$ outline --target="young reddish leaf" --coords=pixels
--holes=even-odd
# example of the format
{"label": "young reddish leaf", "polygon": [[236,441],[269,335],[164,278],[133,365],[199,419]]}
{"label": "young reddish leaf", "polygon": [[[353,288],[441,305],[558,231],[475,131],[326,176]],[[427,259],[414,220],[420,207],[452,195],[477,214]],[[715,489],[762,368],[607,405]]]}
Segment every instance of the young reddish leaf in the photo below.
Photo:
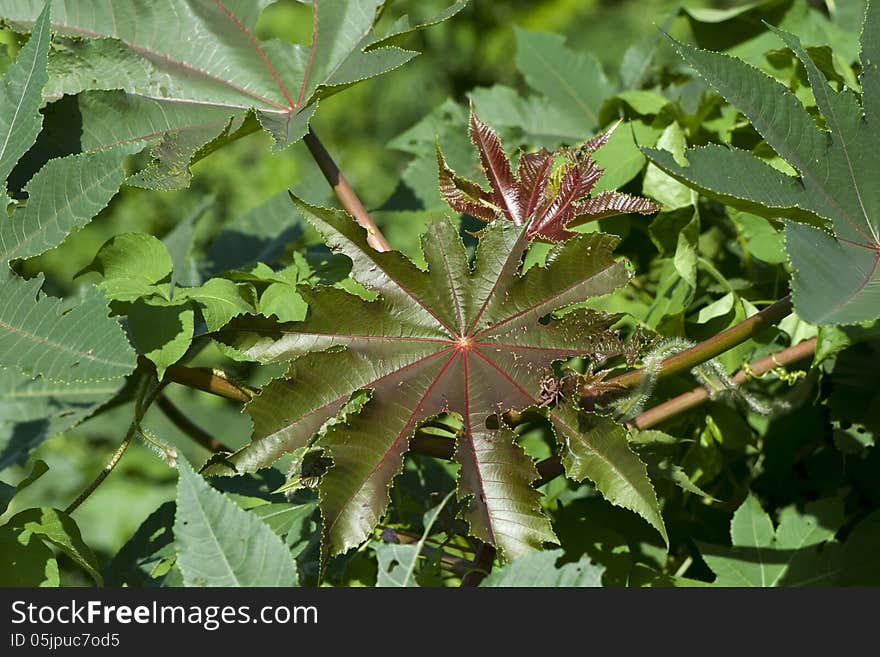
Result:
{"label": "young reddish leaf", "polygon": [[588,159],[582,162],[575,162],[569,166],[564,175],[557,194],[543,209],[537,212],[530,226],[530,233],[542,236],[553,241],[570,238],[573,234],[565,230],[566,225],[574,215],[574,205],[577,200],[586,197],[601,176],[603,171],[594,161]]}
{"label": "young reddish leaf", "polygon": [[448,166],[437,143],[436,148],[439,176],[439,189],[442,197],[457,212],[466,213],[489,222],[503,211],[493,203],[492,196],[475,183],[459,176]]}
{"label": "young reddish leaf", "polygon": [[[590,155],[606,144],[619,122],[603,133],[586,141],[580,148],[551,152],[545,149],[521,155],[515,177],[496,133],[479,119],[471,108],[469,133],[477,148],[482,166],[492,190],[489,194],[478,184],[458,176],[447,165],[437,144],[440,193],[453,209],[487,221],[501,216],[518,226],[528,225],[527,240],[538,238],[554,242],[570,239],[576,234],[566,227],[619,214],[634,212],[650,215],[660,207],[648,200],[607,191],[592,199],[588,195],[604,172]],[[557,152],[567,159],[558,189],[552,188],[553,166]]]}
{"label": "young reddish leaf", "polygon": [[[389,487],[401,469],[409,441],[420,424],[440,413],[456,413],[464,420],[455,451],[460,469],[458,493],[472,534],[500,548],[507,558],[515,558],[555,538],[531,483],[538,477],[534,464],[515,442],[515,434],[509,428],[488,429],[486,419],[513,410],[542,405],[543,387],[553,362],[581,355],[597,361],[629,349],[610,327],[618,318],[582,308],[555,318],[554,310],[612,291],[628,281],[628,269],[611,255],[618,238],[598,233],[580,235],[551,249],[545,266],[520,273],[528,242],[526,230],[507,221],[494,221],[482,232],[472,268],[457,230],[447,220],[430,223],[422,245],[428,268],[422,271],[397,252],[377,252],[368,246],[365,232],[345,215],[294,199],[331,248],[352,260],[352,276],[380,296],[369,302],[335,288],[301,289],[311,309],[306,321],[283,323],[256,317],[239,317],[218,334],[218,338],[260,361],[293,361],[286,376],[269,384],[246,408],[254,420],[253,441],[227,459],[241,472],[272,465],[280,456],[315,442],[334,462],[318,484],[325,546],[333,555],[360,544],[377,525],[389,502]],[[646,475],[635,472],[624,433],[609,438],[616,448],[608,451],[607,467],[575,472],[578,477],[590,476],[611,502],[634,509],[663,532],[656,503],[643,491],[652,489]],[[359,413],[339,413],[353,393],[370,390],[370,397]],[[556,424],[559,408],[547,409],[549,420]],[[589,435],[568,440],[590,444]]]}
{"label": "young reddish leaf", "polygon": [[520,192],[515,180],[507,157],[496,133],[479,119],[471,107],[469,134],[478,151],[482,167],[494,193],[493,198],[496,204],[503,209],[506,216],[517,226],[522,225],[526,218],[523,213],[520,201]]}
{"label": "young reddish leaf", "polygon": [[530,217],[536,209],[545,199],[553,162],[553,154],[543,147],[541,150],[534,153],[522,154],[518,163],[517,173],[520,183],[521,202],[525,216]]}
{"label": "young reddish leaf", "polygon": [[566,225],[573,226],[608,217],[623,214],[637,213],[642,214],[651,214],[661,209],[657,204],[643,197],[638,197],[614,191],[600,193],[595,197],[580,201],[573,207],[574,217]]}

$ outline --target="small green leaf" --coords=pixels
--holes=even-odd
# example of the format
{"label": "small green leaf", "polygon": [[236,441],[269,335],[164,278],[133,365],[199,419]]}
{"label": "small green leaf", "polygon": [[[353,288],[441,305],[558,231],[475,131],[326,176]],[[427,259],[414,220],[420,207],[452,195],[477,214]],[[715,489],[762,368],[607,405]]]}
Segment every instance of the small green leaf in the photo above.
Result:
{"label": "small green leaf", "polygon": [[7,526],[0,526],[0,587],[56,587],[61,585],[58,567],[53,551],[36,536],[29,535],[27,540],[22,543],[20,534]]}
{"label": "small green leaf", "polygon": [[213,278],[205,282],[202,286],[195,288],[187,288],[178,290],[177,299],[190,298],[199,305],[208,330],[215,331],[229,322],[232,318],[245,313],[254,312],[254,307],[248,300],[248,295],[243,286],[227,279]]}
{"label": "small green leaf", "polygon": [[[659,202],[665,211],[669,211],[696,205],[697,195],[694,191],[665,173],[654,164],[649,164],[645,174],[642,189],[643,193]],[[664,129],[657,142],[657,148],[672,153],[676,161],[682,160],[686,145],[686,139],[683,131],[677,123],[672,123]]]}
{"label": "small green leaf", "polygon": [[777,529],[756,498],[750,494],[734,514],[731,524],[732,548],[700,543],[700,551],[707,564],[717,574],[714,586],[799,586],[834,585],[841,570],[839,545],[832,540],[844,519],[842,501],[838,498],[829,498],[807,504],[804,514],[791,506],[782,510]]}
{"label": "small green leaf", "polygon": [[393,543],[384,543],[376,545],[375,549],[379,566],[376,587],[403,587],[418,586],[413,577],[418,559],[435,523],[443,508],[452,497],[454,493],[449,493],[440,503],[425,515],[423,533],[419,541],[411,545],[404,545]]}
{"label": "small green leaf", "polygon": [[259,305],[259,313],[266,316],[274,315],[281,321],[300,321],[305,319],[308,306],[293,284],[279,283],[271,283],[260,296]]}
{"label": "small green leaf", "polygon": [[203,478],[196,474],[185,460],[180,459],[174,531],[179,566],[183,574],[185,585],[214,587],[223,586],[296,586],[298,577],[295,564],[288,548],[273,530],[252,513],[245,511],[208,485]]}
{"label": "small green leaf", "polygon": [[729,208],[728,213],[745,243],[745,247],[750,255],[764,262],[772,264],[779,264],[786,261],[783,236],[767,219],[750,213]]}
{"label": "small green leaf", "polygon": [[110,239],[101,247],[90,265],[79,273],[96,272],[104,278],[99,286],[109,298],[121,301],[134,301],[141,297],[151,296],[159,292],[155,284],[164,279],[172,272],[173,264],[165,246],[157,237],[143,233],[123,233]]}
{"label": "small green leaf", "polygon": [[30,474],[24,478],[15,486],[11,486],[0,481],[0,516],[6,511],[10,502],[14,497],[18,493],[25,489],[47,472],[49,468],[45,461],[39,459],[35,461]]}
{"label": "small green leaf", "polygon": [[484,587],[602,587],[602,577],[606,566],[594,564],[586,554],[580,560],[557,567],[556,563],[563,554],[563,550],[549,550],[529,555],[490,573],[479,586]]}
{"label": "small green leaf", "polygon": [[194,330],[194,310],[188,300],[170,302],[159,299],[139,299],[132,304],[129,313],[130,331],[139,351],[156,365],[158,378],[161,380],[167,367],[177,362],[187,351],[192,341]]}
{"label": "small green leaf", "polygon": [[10,518],[6,526],[19,532],[18,541],[23,544],[30,543],[32,537],[37,537],[50,543],[65,553],[86,571],[99,586],[104,582],[98,569],[98,562],[93,552],[83,540],[75,522],[69,515],[57,509],[44,507],[25,510]]}

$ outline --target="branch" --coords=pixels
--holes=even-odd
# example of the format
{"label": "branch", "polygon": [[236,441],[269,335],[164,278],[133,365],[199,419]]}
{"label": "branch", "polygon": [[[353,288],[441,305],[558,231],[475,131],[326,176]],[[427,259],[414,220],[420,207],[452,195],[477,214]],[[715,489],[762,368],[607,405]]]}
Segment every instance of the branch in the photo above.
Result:
{"label": "branch", "polygon": [[[162,381],[176,383],[206,392],[238,402],[245,403],[251,400],[257,392],[249,387],[233,381],[226,373],[221,370],[208,368],[194,368],[178,365],[171,365],[166,370]],[[143,356],[138,356],[137,369],[142,372],[155,375],[156,371],[155,365]]]}
{"label": "branch", "polygon": [[229,452],[233,451],[226,446],[193,422],[176,406],[166,396],[161,396],[156,403],[159,408],[168,419],[183,433],[199,445],[212,452]]}
{"label": "branch", "polygon": [[[701,386],[646,411],[636,417],[627,427],[632,428],[645,429],[653,426],[680,413],[700,405],[709,399],[709,392]],[[759,376],[778,367],[801,361],[814,353],[816,345],[815,338],[785,349],[775,354],[756,361],[739,371],[733,378],[734,383],[741,385],[751,377]],[[434,457],[449,460],[453,458],[454,450],[454,441],[441,437],[417,433],[411,443],[412,451]],[[539,479],[532,485],[536,488],[563,474],[564,470],[558,456],[553,456],[536,463]]]}
{"label": "branch", "polygon": [[314,131],[310,128],[303,140],[337,197],[341,204],[360,226],[367,230],[367,242],[377,251],[390,251],[391,247],[339,169],[326,149],[318,138]]}
{"label": "branch", "polygon": [[[680,413],[700,405],[709,399],[709,392],[701,386],[646,411],[639,415],[626,425],[630,428],[646,429]],[[807,358],[814,353],[817,339],[813,338],[752,363],[738,372],[733,378],[734,383],[741,385],[753,376],[759,376],[777,367],[788,365]],[[532,485],[536,488],[563,474],[564,470],[558,456],[552,456],[536,464],[540,478]]]}
{"label": "branch", "polygon": [[[664,378],[690,369],[719,355],[749,339],[763,330],[775,324],[788,315],[792,309],[792,298],[788,295],[758,313],[715,336],[664,360],[661,364],[657,378]],[[589,386],[583,391],[585,407],[592,408],[597,398],[612,392],[630,389],[637,386],[644,376],[644,370],[634,370]]]}
{"label": "branch", "polygon": [[138,435],[140,428],[140,422],[151,404],[161,392],[164,387],[164,383],[155,383],[151,390],[151,384],[155,381],[154,377],[143,376],[139,385],[135,400],[134,418],[128,430],[121,443],[108,462],[95,478],[77,497],[65,510],[65,514],[71,514],[90,496],[115,468],[134,438]]}
{"label": "branch", "polygon": [[480,542],[476,550],[472,569],[461,579],[460,587],[477,587],[482,581],[491,571],[496,555],[496,549],[486,543]]}
{"label": "branch", "polygon": [[[709,391],[702,385],[690,391],[684,393],[638,415],[630,424],[631,428],[644,429],[652,427],[678,414],[696,407],[702,404],[710,398]],[[737,385],[745,384],[751,377],[758,377],[778,367],[783,367],[804,359],[814,354],[817,341],[816,337],[754,362],[737,372],[731,380]]]}

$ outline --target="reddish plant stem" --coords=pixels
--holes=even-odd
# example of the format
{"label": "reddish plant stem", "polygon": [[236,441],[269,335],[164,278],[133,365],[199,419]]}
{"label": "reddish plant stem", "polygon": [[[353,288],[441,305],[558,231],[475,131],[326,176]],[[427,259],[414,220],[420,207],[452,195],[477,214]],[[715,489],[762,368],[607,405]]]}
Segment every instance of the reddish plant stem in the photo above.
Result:
{"label": "reddish plant stem", "polygon": [[[176,383],[206,392],[238,402],[245,403],[252,399],[256,392],[231,380],[218,370],[207,368],[195,368],[178,365],[172,365],[165,370],[163,381]],[[137,369],[142,372],[150,374],[156,374],[155,365],[145,357],[138,355]]]}
{"label": "reddish plant stem", "polygon": [[496,555],[496,549],[486,543],[480,542],[476,550],[472,569],[462,577],[460,587],[477,587],[482,581],[491,571]]}
{"label": "reddish plant stem", "polygon": [[[653,426],[680,413],[700,405],[709,399],[708,391],[702,386],[645,411],[627,425],[631,428],[645,429]],[[752,376],[759,376],[777,367],[791,364],[807,358],[815,352],[816,338],[804,342],[749,364]],[[539,487],[565,472],[558,456],[552,456],[535,464],[540,478],[534,483],[534,487]],[[744,368],[733,377],[734,384],[741,385],[749,379],[750,375],[748,369]]]}
{"label": "reddish plant stem", "polygon": [[[640,414],[630,424],[631,428],[646,429],[655,426],[669,418],[703,404],[709,399],[709,391],[704,387],[700,386],[688,392],[684,393]],[[811,356],[815,351],[817,339],[813,338],[750,364],[749,369],[743,369],[736,373],[732,379],[736,385],[743,385],[751,376],[760,376],[778,367],[783,367]]]}
{"label": "reddish plant stem", "polygon": [[391,247],[339,169],[330,155],[311,127],[303,140],[341,204],[357,223],[367,231],[367,241],[375,250],[383,252],[391,250]]}
{"label": "reddish plant stem", "polygon": [[[792,311],[792,298],[788,295],[745,320],[709,339],[676,354],[662,361],[658,374],[658,378],[664,378],[690,369],[717,356],[742,343],[754,335],[778,322]],[[644,376],[644,370],[634,370],[601,382],[594,387],[583,390],[586,407],[592,407],[595,399],[611,392],[629,389],[638,385]]]}

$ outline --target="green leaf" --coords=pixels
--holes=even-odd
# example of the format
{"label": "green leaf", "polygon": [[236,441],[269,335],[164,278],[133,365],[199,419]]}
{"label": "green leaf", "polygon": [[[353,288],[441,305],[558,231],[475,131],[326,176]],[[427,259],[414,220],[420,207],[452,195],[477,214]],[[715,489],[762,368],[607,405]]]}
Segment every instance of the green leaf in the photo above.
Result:
{"label": "green leaf", "polygon": [[107,564],[103,572],[106,587],[118,587],[179,586],[184,585],[178,568],[171,566],[177,562],[173,531],[175,508],[175,502],[165,502],[148,516],[129,539]]}
{"label": "green leaf", "polygon": [[97,272],[103,279],[98,285],[111,300],[134,301],[141,297],[148,297],[160,292],[155,284],[171,274],[173,265],[165,245],[156,237],[142,233],[123,233],[108,240],[99,250],[92,262],[78,274]]}
{"label": "green leaf", "polygon": [[42,275],[30,280],[12,277],[0,283],[0,365],[15,368],[33,376],[40,375],[48,380],[68,382],[105,380],[126,376],[135,369],[135,355],[116,320],[109,318],[105,300],[95,288],[88,287],[75,307],[65,311],[60,300],[40,294]]}
{"label": "green leaf", "polygon": [[16,60],[7,70],[0,89],[0,179],[4,184],[1,190],[5,191],[5,183],[14,166],[35,141],[42,125],[42,117],[38,111],[42,103],[42,90],[48,78],[46,71],[50,38],[50,14],[51,2],[39,3],[42,8],[34,26],[32,36],[20,52]]}
{"label": "green leaf", "polygon": [[654,489],[647,475],[646,466],[629,446],[627,430],[607,417],[578,413],[564,407],[558,407],[555,412],[559,420],[553,424],[557,439],[562,449],[561,455],[567,476],[576,481],[590,480],[609,502],[638,513],[654,527],[668,544],[668,538]]}
{"label": "green leaf", "polygon": [[0,526],[0,587],[56,587],[61,584],[57,562],[51,549],[35,536],[29,535],[27,541],[21,542],[19,533],[6,526]]}
{"label": "green leaf", "polygon": [[173,529],[178,557],[177,562],[182,572],[186,586],[296,586],[298,577],[295,564],[288,548],[277,534],[268,526],[253,514],[243,510],[222,494],[212,488],[181,458],[177,496],[177,507]]}
{"label": "green leaf", "polygon": [[[609,327],[617,318],[582,309],[542,324],[539,320],[558,309],[614,290],[628,279],[627,269],[610,254],[617,239],[598,233],[583,234],[553,248],[545,264],[521,273],[526,229],[507,221],[491,223],[482,234],[473,267],[469,265],[461,238],[448,220],[430,223],[422,244],[428,270],[420,270],[398,253],[377,253],[367,244],[364,231],[343,214],[311,206],[294,199],[331,248],[351,259],[353,279],[380,296],[371,302],[334,288],[301,289],[311,312],[304,322],[286,324],[255,318],[235,319],[217,337],[258,361],[293,361],[285,378],[270,383],[246,408],[254,421],[253,441],[227,459],[241,472],[271,465],[282,455],[312,445],[314,435],[326,427],[315,443],[334,462],[318,484],[325,542],[333,555],[359,544],[373,531],[389,501],[389,487],[399,472],[410,439],[418,425],[439,413],[455,412],[464,419],[455,454],[460,467],[458,494],[466,500],[465,516],[472,534],[498,546],[511,560],[555,538],[531,484],[538,474],[508,428],[487,429],[487,417],[504,410],[539,406],[543,378],[552,372],[551,362],[602,351],[602,358],[628,350]],[[362,411],[325,427],[360,389],[372,392]],[[616,504],[618,491],[629,501],[632,480],[611,491],[610,497]],[[658,511],[632,503],[657,526]],[[547,413],[552,423],[563,421],[555,408]]]}
{"label": "green leaf", "polygon": [[573,124],[572,132],[585,136],[592,134],[599,126],[599,110],[603,101],[613,93],[613,87],[605,75],[597,58],[591,54],[573,51],[565,47],[563,37],[555,34],[529,31],[515,26],[514,31],[517,45],[516,66],[523,74],[529,86],[538,91],[562,114],[562,118]]}
{"label": "green leaf", "polygon": [[189,348],[194,334],[194,310],[188,300],[169,302],[158,299],[139,299],[132,304],[129,313],[129,325],[132,337],[139,351],[156,365],[158,379],[162,379],[167,368],[182,358]]}
{"label": "green leaf", "polygon": [[639,122],[623,122],[613,133],[607,143],[596,151],[594,158],[597,164],[604,169],[605,173],[594,188],[596,192],[612,190],[623,186],[637,176],[644,168],[646,160],[639,146],[652,146],[656,144],[660,131],[652,127]]}
{"label": "green leaf", "polygon": [[550,550],[532,554],[491,573],[484,579],[480,586],[486,587],[600,587],[605,567],[592,563],[586,554],[579,561],[556,567],[556,563],[563,554],[563,550]]}
{"label": "green leaf", "polygon": [[233,318],[244,313],[254,313],[254,307],[249,301],[245,287],[227,279],[213,278],[205,282],[202,286],[195,288],[187,288],[178,290],[177,299],[191,299],[199,305],[208,330],[214,331],[222,327]]}
{"label": "green leaf", "polygon": [[15,495],[28,487],[48,471],[48,466],[43,460],[39,459],[35,461],[30,474],[24,478],[15,486],[11,486],[0,481],[0,516],[5,513],[9,504]]}
{"label": "green leaf", "polygon": [[0,263],[38,255],[60,244],[70,232],[85,225],[105,207],[116,193],[126,176],[123,164],[124,157],[142,149],[142,144],[126,144],[100,152],[83,154],[50,160],[24,188],[30,198],[27,205],[0,221]]}
{"label": "green leaf", "polygon": [[405,587],[418,586],[414,578],[417,562],[420,555],[435,523],[443,508],[452,497],[451,492],[435,507],[425,514],[424,521],[424,530],[420,539],[414,544],[403,545],[394,543],[384,543],[374,546],[379,566],[376,587]]}
{"label": "green leaf", "polygon": [[728,213],[745,243],[745,247],[750,255],[764,262],[775,264],[779,264],[786,261],[783,235],[765,218],[746,212],[729,208]]}
{"label": "green leaf", "polygon": [[281,321],[300,321],[306,318],[307,305],[297,290],[295,286],[287,283],[273,283],[261,294],[259,302],[259,313],[267,316],[274,315]]}
{"label": "green leaf", "polygon": [[312,501],[304,504],[280,503],[262,504],[249,511],[259,518],[278,535],[287,538],[288,545],[293,545],[304,526],[313,515],[317,505]]}
{"label": "green leaf", "polygon": [[[373,30],[385,0],[327,0],[314,4],[313,43],[308,46],[256,39],[255,25],[268,0],[252,0],[207,4],[175,0],[145,7],[130,3],[116,4],[113,12],[75,0],[54,2],[53,27],[61,35],[50,56],[51,77],[45,92],[49,98],[78,94],[84,125],[84,150],[100,149],[127,140],[150,138],[157,143],[153,151],[153,163],[131,182],[148,187],[168,188],[188,185],[190,163],[226,141],[261,127],[270,133],[280,147],[294,143],[303,137],[319,100],[363,80],[394,70],[417,54],[388,45]],[[34,0],[2,0],[0,14],[18,30],[30,29],[43,3]],[[400,25],[390,37],[397,38],[435,22],[429,21],[421,26]],[[448,9],[435,20],[443,20],[456,12]]]}
{"label": "green leaf", "polygon": [[857,524],[847,538],[844,548],[843,570],[840,585],[880,586],[880,567],[876,558],[877,551],[880,547],[880,512],[874,510]]}
{"label": "green leaf", "polygon": [[[662,204],[664,212],[696,205],[697,195],[690,189],[662,171],[656,166],[652,164],[647,167],[643,183],[642,192]],[[677,123],[672,123],[664,129],[657,142],[657,148],[672,153],[677,160],[683,159],[686,143],[684,132]]]}
{"label": "green leaf", "polygon": [[53,545],[65,553],[87,572],[99,586],[103,583],[95,555],[83,540],[75,521],[67,514],[57,509],[44,507],[25,510],[17,514],[8,520],[6,527],[19,532],[18,541],[23,544],[29,543],[33,537],[37,537]]}
{"label": "green leaf", "polygon": [[790,177],[744,151],[713,146],[685,152],[691,166],[681,166],[660,151],[644,151],[656,164],[679,179],[734,206],[765,217],[783,217],[815,224],[818,218],[828,219],[833,236],[814,227],[789,222],[786,226],[786,249],[795,271],[792,286],[795,309],[804,320],[819,324],[852,324],[880,317],[880,193],[873,181],[880,172],[880,161],[872,122],[877,115],[880,98],[877,39],[880,34],[880,4],[869,4],[862,39],[862,108],[852,90],[834,91],[795,35],[769,27],[790,48],[805,67],[813,94],[827,130],[822,130],[790,90],[753,67],[727,55],[705,52],[672,40],[680,55],[731,103],[740,109],[770,146],[799,174]]}
{"label": "green leaf", "polygon": [[842,501],[838,498],[829,498],[807,504],[804,514],[793,507],[783,508],[776,528],[755,497],[750,494],[734,514],[731,524],[732,548],[700,543],[700,551],[705,561],[716,574],[715,586],[828,586],[836,583],[841,567],[839,545],[832,540],[844,521]]}
{"label": "green leaf", "polygon": [[12,465],[24,463],[32,451],[46,439],[71,428],[87,418],[120,391],[122,384],[119,379],[106,381],[59,383],[40,378],[32,378],[13,368],[0,369],[0,471]]}

